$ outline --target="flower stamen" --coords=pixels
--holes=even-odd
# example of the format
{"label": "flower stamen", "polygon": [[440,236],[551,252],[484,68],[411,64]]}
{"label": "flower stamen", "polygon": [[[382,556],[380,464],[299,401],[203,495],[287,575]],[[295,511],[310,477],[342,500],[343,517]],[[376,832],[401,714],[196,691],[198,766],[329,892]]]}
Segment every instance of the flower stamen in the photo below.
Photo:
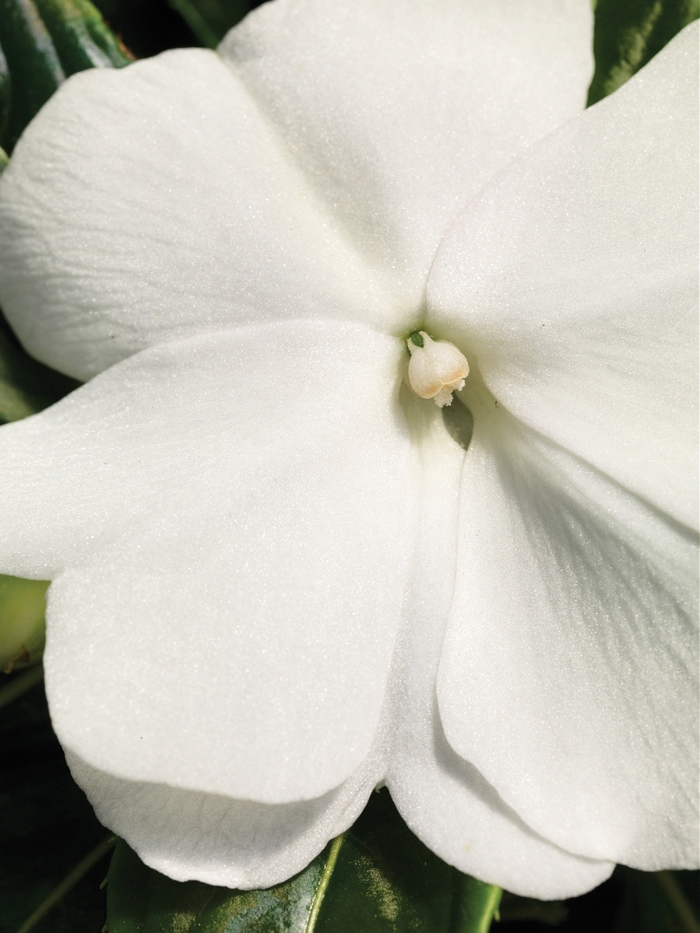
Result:
{"label": "flower stamen", "polygon": [[419,397],[427,399],[432,398],[439,408],[451,404],[453,392],[461,390],[464,386],[466,377],[469,372],[469,365],[465,357],[458,348],[448,341],[441,340],[435,341],[424,331],[410,333],[407,344],[411,357],[408,369],[408,379],[410,387]]}

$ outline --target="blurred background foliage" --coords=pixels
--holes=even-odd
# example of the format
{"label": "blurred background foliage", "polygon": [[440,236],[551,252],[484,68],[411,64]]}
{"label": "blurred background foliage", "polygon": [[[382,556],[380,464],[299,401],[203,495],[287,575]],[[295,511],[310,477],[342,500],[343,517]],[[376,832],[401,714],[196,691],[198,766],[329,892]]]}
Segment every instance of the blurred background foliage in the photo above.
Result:
{"label": "blurred background foliage", "polygon": [[[353,828],[334,842],[303,872],[285,884],[264,892],[234,892],[194,882],[178,884],[145,867],[127,845],[106,833],[70,775],[48,717],[41,668],[46,583],[0,576],[0,777],[0,933],[94,933],[254,933],[454,933],[590,933],[700,933],[700,872],[642,873],[619,867],[608,882],[586,895],[563,902],[541,902],[515,896],[466,877],[437,859],[407,830],[385,790],[375,794]],[[25,126],[67,76],[90,67],[119,67],[170,48],[197,45],[214,48],[225,32],[258,4],[244,0],[95,0],[94,6],[87,0],[0,0],[0,170]],[[661,49],[683,26],[700,15],[700,0],[597,0],[594,49],[597,63],[589,94],[589,105],[615,90]],[[0,315],[0,424],[23,418],[55,402],[79,384],[28,357]]]}

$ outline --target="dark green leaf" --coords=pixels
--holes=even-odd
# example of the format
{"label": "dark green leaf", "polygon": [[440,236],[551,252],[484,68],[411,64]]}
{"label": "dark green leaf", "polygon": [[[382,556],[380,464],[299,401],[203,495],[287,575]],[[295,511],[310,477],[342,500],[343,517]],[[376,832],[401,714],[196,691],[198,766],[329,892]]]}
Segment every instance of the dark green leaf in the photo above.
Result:
{"label": "dark green leaf", "polygon": [[[11,99],[11,80],[7,61],[1,47],[0,48],[0,140],[4,140],[7,128],[10,113]],[[7,156],[3,149],[0,159],[0,173],[7,163]]]}
{"label": "dark green leaf", "polygon": [[328,845],[327,849],[302,872],[288,882],[264,891],[236,892],[195,882],[177,883],[145,867],[125,843],[118,844],[108,876],[108,933],[163,933],[176,929],[181,933],[347,933],[354,930],[364,933],[487,933],[500,896],[500,889],[463,876],[437,858],[410,832],[398,814],[386,790],[372,796],[368,806],[352,829]]}
{"label": "dark green leaf", "polygon": [[687,24],[700,17],[700,0],[598,0],[595,11],[595,29],[594,48],[596,67],[589,91],[588,104],[593,104],[618,88],[655,55]]}
{"label": "dark green leaf", "polygon": [[56,372],[33,359],[22,348],[2,316],[0,314],[0,424],[21,419],[50,405],[80,385],[76,380]]}
{"label": "dark green leaf", "polygon": [[[288,883],[266,891],[234,892],[196,882],[177,883],[145,867],[131,850],[122,842],[117,845],[108,874],[107,899],[108,930],[112,933],[167,933],[175,929],[184,933],[228,933],[234,931],[292,931],[303,930],[321,871],[319,863],[315,862],[304,872]],[[302,925],[294,924],[298,915],[302,915]]]}
{"label": "dark green leaf", "polygon": [[67,75],[93,67],[121,67],[129,63],[132,59],[105,23],[97,9],[87,0],[34,0],[54,43],[64,70]]}
{"label": "dark green leaf", "polygon": [[[51,729],[42,685],[38,684],[22,697],[0,711],[0,899],[0,933],[15,933],[21,924],[106,834],[84,796],[72,780],[59,745]],[[36,933],[99,933],[105,918],[105,894],[98,888],[108,869],[105,858],[83,878],[36,928]],[[0,687],[26,675],[21,673],[10,678],[0,675]]]}
{"label": "dark green leaf", "polygon": [[117,67],[127,64],[131,59],[104,22],[100,14],[88,0],[0,0],[0,43],[4,56],[0,64],[0,143],[7,151],[11,151],[24,128],[68,75],[92,67]]}
{"label": "dark green leaf", "polygon": [[6,130],[0,142],[7,151],[11,151],[22,130],[66,77],[52,39],[32,0],[0,0],[0,40],[11,78],[11,99]]}

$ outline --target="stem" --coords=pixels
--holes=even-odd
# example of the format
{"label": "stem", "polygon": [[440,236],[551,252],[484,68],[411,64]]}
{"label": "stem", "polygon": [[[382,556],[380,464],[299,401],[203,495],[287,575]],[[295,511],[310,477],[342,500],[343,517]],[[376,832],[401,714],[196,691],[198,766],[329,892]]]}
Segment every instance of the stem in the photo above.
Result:
{"label": "stem", "polygon": [[461,873],[455,869],[453,876],[455,880],[455,886],[453,890],[453,913],[450,926],[451,933],[489,933],[493,920],[499,920],[498,912],[503,891],[499,886],[488,884]]}
{"label": "stem", "polygon": [[43,664],[37,664],[24,672],[16,676],[8,683],[0,689],[0,708],[9,704],[30,690],[36,684],[41,681],[44,675]]}
{"label": "stem", "polygon": [[339,853],[345,838],[345,832],[334,839],[331,845],[329,856],[323,871],[320,883],[314,898],[305,933],[314,933],[321,906],[337,861]]}
{"label": "stem", "polygon": [[494,885],[490,885],[483,909],[483,918],[477,933],[487,933],[491,928],[492,921],[498,918],[498,911],[503,892],[499,886]]}
{"label": "stem", "polygon": [[700,933],[700,925],[696,918],[692,907],[674,876],[668,871],[657,871],[655,876],[682,926],[689,933]]}
{"label": "stem", "polygon": [[82,879],[95,864],[99,861],[114,847],[117,837],[112,835],[103,840],[76,865],[33,912],[18,929],[16,933],[29,933],[46,914]]}

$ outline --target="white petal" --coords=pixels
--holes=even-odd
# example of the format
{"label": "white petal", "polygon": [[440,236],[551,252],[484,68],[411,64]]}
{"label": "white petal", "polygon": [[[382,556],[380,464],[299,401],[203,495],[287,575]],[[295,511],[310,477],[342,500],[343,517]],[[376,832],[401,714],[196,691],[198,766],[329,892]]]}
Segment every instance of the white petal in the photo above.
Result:
{"label": "white petal", "polygon": [[402,290],[403,302],[414,318],[422,306],[426,276],[439,241],[452,217],[514,154],[583,109],[592,67],[590,4],[585,0],[422,0],[276,0],[259,8],[226,36],[220,50],[284,135],[285,142],[363,254],[389,268]]}
{"label": "white petal", "polygon": [[478,417],[463,476],[459,544],[459,567],[438,679],[439,711],[451,748],[474,765],[527,824],[544,837],[570,851],[646,869],[697,867],[697,537],[584,463],[495,408],[490,419]]}
{"label": "white petal", "polygon": [[465,215],[442,244],[429,284],[430,329],[460,346],[477,363],[490,389],[518,418],[574,452],[682,522],[697,528],[697,140],[698,118],[697,67],[698,23],[683,32],[624,87],[544,142],[511,168]]}
{"label": "white petal", "polygon": [[[394,752],[393,766],[387,782],[397,806],[412,831],[437,855],[460,870],[487,883],[496,884],[515,894],[549,900],[578,896],[603,882],[612,872],[615,863],[579,857],[560,848],[538,835],[526,825],[476,769],[451,749],[443,734],[436,708],[426,715],[429,697],[433,696],[437,662],[434,656],[435,663],[430,665],[430,690],[417,695],[406,708],[407,715],[421,713],[412,728],[406,728]],[[413,657],[425,662],[425,653]]]}
{"label": "white petal", "polygon": [[0,183],[0,302],[21,340],[32,354],[58,369],[84,380],[129,355],[155,343],[237,323],[309,317],[362,320],[396,326],[396,303],[370,267],[347,242],[347,237],[246,89],[215,53],[203,50],[177,50],[120,70],[95,69],[76,75],[53,97],[24,134]]}
{"label": "white petal", "polygon": [[340,787],[315,800],[275,805],[244,801],[156,784],[125,781],[91,768],[70,752],[67,757],[73,776],[87,794],[100,820],[128,841],[146,864],[172,878],[182,881],[194,879],[211,884],[243,889],[266,887],[284,881],[305,867],[324,847],[329,840],[349,827],[360,814],[383,772],[376,758],[366,762]]}
{"label": "white petal", "polygon": [[[387,782],[395,803],[413,831],[440,857],[467,873],[525,896],[556,898],[578,895],[603,881],[612,870],[613,864],[578,858],[557,848],[531,831],[513,811],[508,808],[473,766],[458,757],[446,742],[437,712],[435,687],[440,653],[453,592],[460,482],[464,453],[445,432],[441,413],[432,404],[413,399],[408,419],[415,436],[419,436],[422,473],[420,544],[411,576],[412,586],[404,611],[404,622],[393,667],[389,715],[393,725],[391,761]],[[463,407],[455,400],[446,417],[452,417]]]}
{"label": "white petal", "polygon": [[247,328],[156,347],[117,365],[46,412],[2,429],[0,508],[6,533],[0,564],[16,573],[50,577],[46,679],[53,724],[62,744],[92,766],[118,777],[272,803],[314,798],[339,785],[368,754],[379,717],[406,580],[410,491],[407,430],[397,399],[403,344],[358,325],[301,322]]}

